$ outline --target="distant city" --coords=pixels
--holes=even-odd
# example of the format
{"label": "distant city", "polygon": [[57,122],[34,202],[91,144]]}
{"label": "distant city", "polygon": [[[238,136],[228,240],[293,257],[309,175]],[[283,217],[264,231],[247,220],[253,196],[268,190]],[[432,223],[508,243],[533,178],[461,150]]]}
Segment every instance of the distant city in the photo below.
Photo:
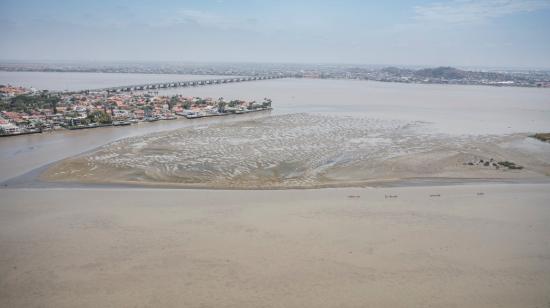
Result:
{"label": "distant city", "polygon": [[176,74],[188,74],[238,76],[272,76],[302,78],[340,79],[353,79],[386,82],[434,84],[487,85],[494,86],[538,87],[550,87],[550,70],[520,69],[463,69],[451,67],[438,67],[432,68],[410,67],[356,65],[316,64],[281,64],[239,63],[134,63],[26,63],[14,62],[12,63],[0,63],[0,71],[29,71],[52,72],[86,72],[121,73]]}

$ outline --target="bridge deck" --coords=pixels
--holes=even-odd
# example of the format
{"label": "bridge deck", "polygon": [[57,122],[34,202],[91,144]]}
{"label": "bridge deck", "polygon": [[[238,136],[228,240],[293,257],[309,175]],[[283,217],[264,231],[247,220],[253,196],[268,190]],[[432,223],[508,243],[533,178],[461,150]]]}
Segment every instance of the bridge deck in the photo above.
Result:
{"label": "bridge deck", "polygon": [[124,92],[137,91],[161,89],[170,88],[194,86],[207,85],[230,83],[263,80],[283,78],[286,76],[276,75],[271,76],[251,76],[241,77],[221,78],[197,80],[167,82],[165,82],[144,84],[112,87],[77,91],[79,93],[88,91],[101,92],[105,91],[108,92]]}

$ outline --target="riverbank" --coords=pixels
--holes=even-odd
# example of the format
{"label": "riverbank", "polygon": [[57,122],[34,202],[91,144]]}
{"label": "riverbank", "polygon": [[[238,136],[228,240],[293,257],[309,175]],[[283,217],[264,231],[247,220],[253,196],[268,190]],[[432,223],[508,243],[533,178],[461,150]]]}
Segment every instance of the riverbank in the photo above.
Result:
{"label": "riverbank", "polygon": [[466,186],[265,191],[226,191],[135,189],[0,189],[0,293],[0,306],[13,307],[43,306],[48,307],[81,307],[147,305],[169,307],[184,306],[294,307],[437,306],[492,307],[543,307],[550,302],[550,241],[550,184],[485,185],[478,184]]}
{"label": "riverbank", "polygon": [[12,133],[0,133],[0,137],[12,137],[26,135],[43,133],[44,131],[41,129],[37,130],[21,131],[18,132]]}

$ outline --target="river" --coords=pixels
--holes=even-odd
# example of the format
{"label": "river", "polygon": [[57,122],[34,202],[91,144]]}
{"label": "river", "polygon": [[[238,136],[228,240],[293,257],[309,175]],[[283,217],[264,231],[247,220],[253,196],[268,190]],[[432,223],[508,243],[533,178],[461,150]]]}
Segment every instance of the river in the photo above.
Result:
{"label": "river", "polygon": [[32,88],[39,90],[62,91],[66,90],[72,91],[131,85],[136,85],[152,83],[199,80],[218,78],[228,78],[231,76],[201,75],[160,74],[141,74],[119,73],[86,73],[64,72],[12,72],[0,71],[0,84],[7,84]]}

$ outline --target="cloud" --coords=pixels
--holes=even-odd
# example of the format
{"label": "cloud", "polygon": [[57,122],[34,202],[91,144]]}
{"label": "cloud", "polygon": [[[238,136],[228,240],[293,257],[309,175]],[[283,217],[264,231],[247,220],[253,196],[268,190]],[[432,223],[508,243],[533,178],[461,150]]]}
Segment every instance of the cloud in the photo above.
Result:
{"label": "cloud", "polygon": [[434,3],[415,7],[415,20],[421,22],[469,23],[476,22],[481,22],[500,17],[517,13],[530,12],[550,8],[550,1],[546,0],[456,0],[446,3]]}
{"label": "cloud", "polygon": [[210,12],[197,10],[184,9],[177,12],[177,20],[181,22],[192,23],[202,26],[207,27],[221,29],[225,30],[230,29],[251,29],[254,24],[257,23],[257,20],[253,18],[236,18],[229,16],[215,14]]}

